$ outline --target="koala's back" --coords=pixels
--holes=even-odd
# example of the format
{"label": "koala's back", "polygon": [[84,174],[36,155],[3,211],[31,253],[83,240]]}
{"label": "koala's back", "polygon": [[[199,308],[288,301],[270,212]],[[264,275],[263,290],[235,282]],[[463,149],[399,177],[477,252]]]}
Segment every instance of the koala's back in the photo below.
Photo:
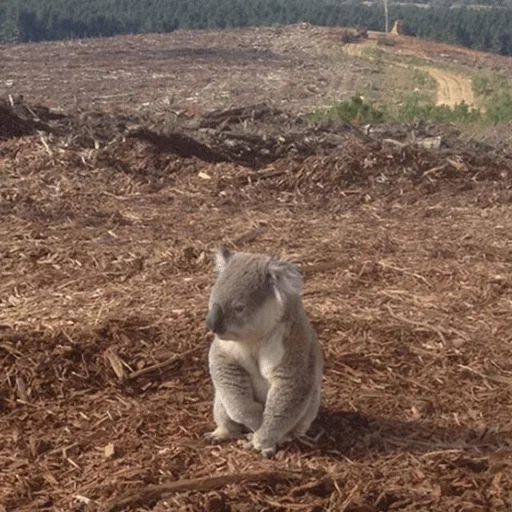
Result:
{"label": "koala's back", "polygon": [[296,373],[302,373],[304,378],[323,371],[323,363],[324,359],[322,347],[302,305],[301,301],[297,303],[290,321],[288,333],[283,340],[285,347],[285,356],[282,360],[280,365],[284,368],[294,368]]}

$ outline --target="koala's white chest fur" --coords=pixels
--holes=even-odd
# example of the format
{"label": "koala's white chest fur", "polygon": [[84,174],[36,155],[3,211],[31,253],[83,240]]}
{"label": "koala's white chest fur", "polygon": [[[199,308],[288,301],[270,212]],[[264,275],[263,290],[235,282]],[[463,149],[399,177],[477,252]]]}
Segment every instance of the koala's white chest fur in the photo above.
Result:
{"label": "koala's white chest fur", "polygon": [[272,373],[275,367],[279,365],[284,355],[285,351],[283,340],[283,333],[284,329],[278,328],[272,335],[256,344],[246,344],[238,342],[228,341],[221,341],[224,351],[230,355],[240,366],[246,370],[251,377],[256,400],[262,403],[266,403],[266,398],[270,385]]}

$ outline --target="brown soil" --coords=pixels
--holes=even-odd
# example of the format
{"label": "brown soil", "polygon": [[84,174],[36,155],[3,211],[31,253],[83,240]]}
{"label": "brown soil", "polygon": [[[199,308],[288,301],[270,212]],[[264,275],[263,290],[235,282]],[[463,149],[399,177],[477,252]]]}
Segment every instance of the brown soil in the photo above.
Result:
{"label": "brown soil", "polygon": [[452,107],[462,102],[469,106],[474,106],[474,97],[470,80],[462,76],[439,69],[431,67],[422,68],[433,77],[437,81],[438,85],[436,100],[436,105],[446,105]]}
{"label": "brown soil", "polygon": [[[290,110],[241,102],[233,109],[196,117],[161,115],[127,106],[124,114],[66,110],[58,118],[43,107],[4,104],[5,110],[27,135],[1,127],[0,169],[0,507],[7,511],[63,510],[312,511],[509,511],[512,506],[512,313],[512,155],[462,138],[455,130],[437,126],[387,126],[367,137],[349,125],[326,125],[313,131]],[[220,240],[237,249],[279,253],[297,262],[305,277],[304,301],[327,355],[322,408],[316,424],[326,431],[315,447],[292,442],[267,461],[235,442],[218,447],[201,445],[200,435],[212,428],[212,389],[207,367],[208,334],[204,325],[209,287],[213,278],[211,251]],[[411,142],[436,134],[444,137],[441,150],[428,150]]]}

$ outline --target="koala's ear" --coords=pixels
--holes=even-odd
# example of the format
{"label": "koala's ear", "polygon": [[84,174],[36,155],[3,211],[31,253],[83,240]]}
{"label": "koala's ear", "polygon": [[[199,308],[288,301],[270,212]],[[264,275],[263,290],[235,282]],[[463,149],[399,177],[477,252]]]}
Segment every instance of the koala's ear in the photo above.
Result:
{"label": "koala's ear", "polygon": [[231,258],[232,258],[233,254],[227,247],[222,244],[217,246],[215,257],[215,268],[218,273],[222,272],[225,268]]}
{"label": "koala's ear", "polygon": [[270,261],[268,267],[269,276],[273,285],[279,293],[279,294],[289,296],[296,296],[301,294],[303,282],[302,277],[296,266],[289,262],[282,260],[276,259]]}

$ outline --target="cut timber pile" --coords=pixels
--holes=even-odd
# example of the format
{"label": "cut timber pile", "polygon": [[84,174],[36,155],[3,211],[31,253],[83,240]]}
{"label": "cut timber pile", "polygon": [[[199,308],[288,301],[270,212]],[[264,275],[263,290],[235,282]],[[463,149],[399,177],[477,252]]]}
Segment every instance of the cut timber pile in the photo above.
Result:
{"label": "cut timber pile", "polygon": [[24,115],[17,109],[7,101],[0,101],[0,140],[9,138],[18,137],[34,133],[38,127],[47,127],[30,116]]}

